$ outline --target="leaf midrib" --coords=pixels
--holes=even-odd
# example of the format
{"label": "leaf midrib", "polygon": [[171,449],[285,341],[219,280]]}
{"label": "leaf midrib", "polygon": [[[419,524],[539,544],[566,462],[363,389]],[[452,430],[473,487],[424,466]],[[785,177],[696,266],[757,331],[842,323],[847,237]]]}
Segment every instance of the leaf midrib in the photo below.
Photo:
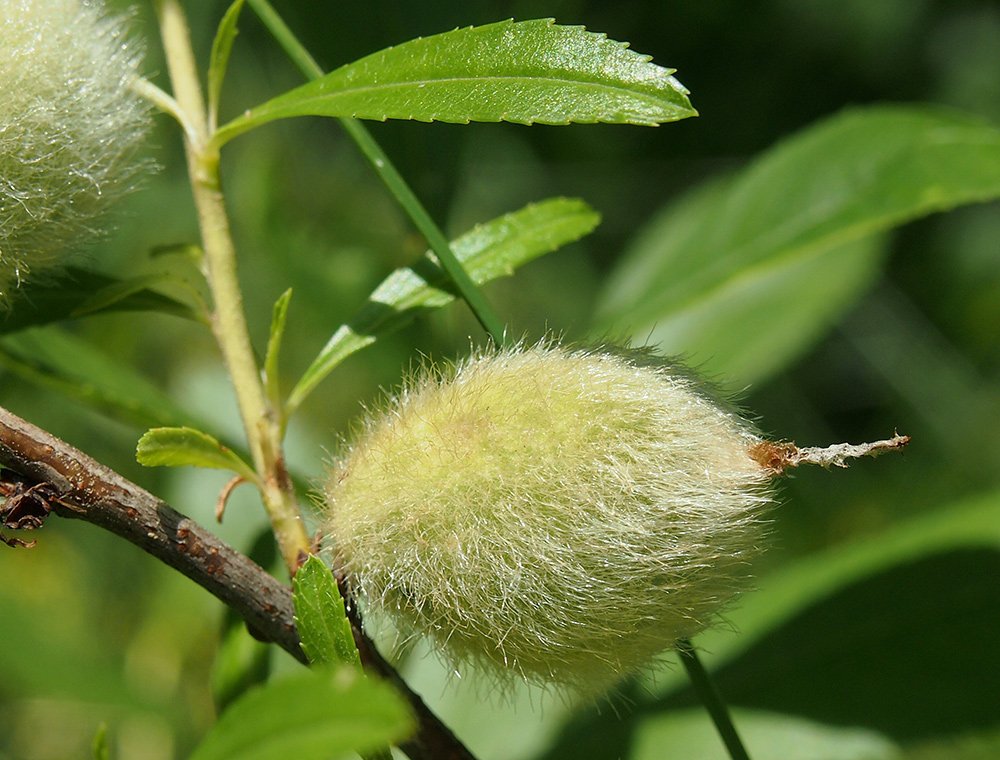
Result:
{"label": "leaf midrib", "polygon": [[[423,89],[430,85],[466,83],[472,82],[479,83],[518,81],[531,83],[555,85],[567,83],[571,83],[588,88],[620,91],[633,96],[657,100],[655,93],[649,92],[639,92],[622,85],[568,77],[513,75],[490,75],[486,76],[445,77],[429,79],[397,80],[382,84],[368,84],[339,88],[329,92],[322,92],[312,96],[297,96],[294,100],[296,104],[308,103],[318,100],[337,97],[344,95],[353,95],[397,88],[412,87]],[[278,106],[278,101],[293,94],[294,90],[285,96],[279,96],[273,103]],[[663,91],[681,94],[679,90],[668,87]],[[259,109],[267,107],[264,103]],[[253,109],[251,115],[258,110]]]}

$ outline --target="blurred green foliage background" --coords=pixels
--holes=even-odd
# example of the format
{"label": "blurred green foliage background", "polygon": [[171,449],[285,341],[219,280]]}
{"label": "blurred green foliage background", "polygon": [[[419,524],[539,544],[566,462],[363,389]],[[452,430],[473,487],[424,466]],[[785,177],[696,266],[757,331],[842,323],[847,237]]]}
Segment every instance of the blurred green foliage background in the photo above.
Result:
{"label": "blurred green foliage background", "polygon": [[[786,480],[774,519],[774,547],[758,571],[762,587],[730,615],[743,636],[720,630],[703,642],[758,757],[988,758],[1000,755],[1000,667],[995,648],[1000,622],[1000,392],[1000,205],[993,202],[923,219],[891,233],[883,267],[806,348],[765,378],[714,376],[774,436],[808,445],[889,437],[895,428],[914,437],[906,455],[859,463],[846,472],[803,471]],[[486,288],[514,334],[594,337],[595,309],[613,273],[645,224],[681,192],[736,170],[777,141],[852,104],[929,101],[1000,122],[1000,7],[989,0],[753,0],[749,2],[373,2],[352,5],[280,0],[276,7],[326,69],[415,36],[502,19],[546,16],[606,33],[678,71],[702,117],[660,127],[371,124],[370,129],[449,235],[549,195],[581,196],[604,214],[598,232]],[[224,613],[208,594],[133,548],[89,526],[54,519],[31,551],[0,551],[0,758],[43,760],[84,756],[99,723],[107,722],[120,758],[182,758],[216,717],[211,678]],[[277,123],[235,141],[224,153],[224,172],[252,331],[262,351],[274,299],[293,287],[283,366],[289,388],[336,327],[353,313],[383,276],[422,253],[423,243],[335,122],[312,119]],[[672,665],[624,687],[617,709],[576,711],[560,700],[528,691],[497,707],[473,676],[450,686],[434,660],[413,655],[408,670],[429,700],[483,758],[721,757],[721,748]],[[454,357],[485,338],[466,310],[456,304],[348,360],[309,400],[290,430],[289,459],[295,471],[316,482],[355,417],[424,356]],[[145,313],[92,317],[59,327],[149,378],[181,407],[238,441],[238,417],[211,336],[196,324]],[[208,525],[225,473],[141,469],[132,457],[142,426],[106,416],[4,365],[0,366],[0,403],[84,450]],[[154,248],[197,240],[177,129],[161,116],[151,149],[162,169],[131,197],[107,239],[81,256],[86,265],[123,276],[159,267]],[[251,13],[245,11],[223,99],[229,117],[299,83],[299,76]],[[218,533],[245,551],[266,522],[248,488],[234,497]],[[204,61],[225,2],[188,3],[196,46]],[[133,26],[149,39],[148,72],[165,87],[165,69],[151,12],[140,5]],[[691,345],[683,351],[710,368],[713,360]],[[39,345],[58,346],[48,331],[36,333]],[[276,654],[276,668],[295,667]]]}

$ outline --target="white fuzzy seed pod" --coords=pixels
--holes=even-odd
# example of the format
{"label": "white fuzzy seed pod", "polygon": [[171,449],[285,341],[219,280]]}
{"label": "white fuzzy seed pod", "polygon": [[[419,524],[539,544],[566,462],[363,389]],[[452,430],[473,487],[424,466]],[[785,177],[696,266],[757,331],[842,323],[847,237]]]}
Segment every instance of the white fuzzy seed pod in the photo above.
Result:
{"label": "white fuzzy seed pod", "polygon": [[123,20],[107,16],[101,4],[84,0],[0,0],[0,243],[0,301],[5,301],[25,274],[49,268],[99,232],[98,218],[133,185],[138,171],[149,164],[137,159],[137,150],[150,126],[149,108],[130,88],[137,75],[142,52],[140,43],[126,37]]}
{"label": "white fuzzy seed pod", "polygon": [[326,525],[336,559],[369,614],[389,613],[406,634],[423,633],[435,639],[455,668],[471,661],[538,682],[566,685],[585,692],[601,691],[675,642],[703,629],[748,581],[748,561],[758,553],[763,533],[760,518],[774,473],[750,454],[762,442],[746,422],[703,393],[689,374],[639,352],[571,349],[542,344],[474,355],[445,375],[426,375],[412,382],[383,413],[370,418],[358,439],[333,470],[325,493],[329,510]]}

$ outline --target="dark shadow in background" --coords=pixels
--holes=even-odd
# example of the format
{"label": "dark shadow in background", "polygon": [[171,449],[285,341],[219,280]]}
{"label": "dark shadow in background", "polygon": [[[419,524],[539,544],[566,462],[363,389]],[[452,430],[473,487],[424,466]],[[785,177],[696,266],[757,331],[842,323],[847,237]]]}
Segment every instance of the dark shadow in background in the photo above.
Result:
{"label": "dark shadow in background", "polygon": [[[846,587],[803,611],[715,674],[717,684],[730,706],[789,714],[831,725],[867,727],[903,743],[991,728],[1000,724],[1000,666],[996,657],[1000,635],[1000,552],[986,548],[970,548],[936,555],[893,568]],[[568,725],[546,760],[585,756],[609,760],[628,756],[631,726],[644,716],[699,705],[688,687],[620,718],[605,711],[584,714]]]}

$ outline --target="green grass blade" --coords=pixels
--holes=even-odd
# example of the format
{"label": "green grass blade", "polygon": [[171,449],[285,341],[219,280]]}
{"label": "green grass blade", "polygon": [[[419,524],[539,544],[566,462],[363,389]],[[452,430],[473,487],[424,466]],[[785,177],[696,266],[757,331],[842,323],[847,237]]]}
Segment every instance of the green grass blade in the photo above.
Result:
{"label": "green grass blade", "polygon": [[292,293],[291,287],[278,298],[274,305],[269,336],[264,363],[264,372],[265,384],[269,400],[276,410],[279,410],[280,396],[279,369],[281,347],[286,324],[288,307]]}
{"label": "green grass blade", "polygon": [[208,106],[210,117],[214,124],[217,117],[221,91],[233,45],[238,32],[237,23],[244,4],[245,0],[235,0],[226,11],[219,25],[213,42],[208,73]]}

